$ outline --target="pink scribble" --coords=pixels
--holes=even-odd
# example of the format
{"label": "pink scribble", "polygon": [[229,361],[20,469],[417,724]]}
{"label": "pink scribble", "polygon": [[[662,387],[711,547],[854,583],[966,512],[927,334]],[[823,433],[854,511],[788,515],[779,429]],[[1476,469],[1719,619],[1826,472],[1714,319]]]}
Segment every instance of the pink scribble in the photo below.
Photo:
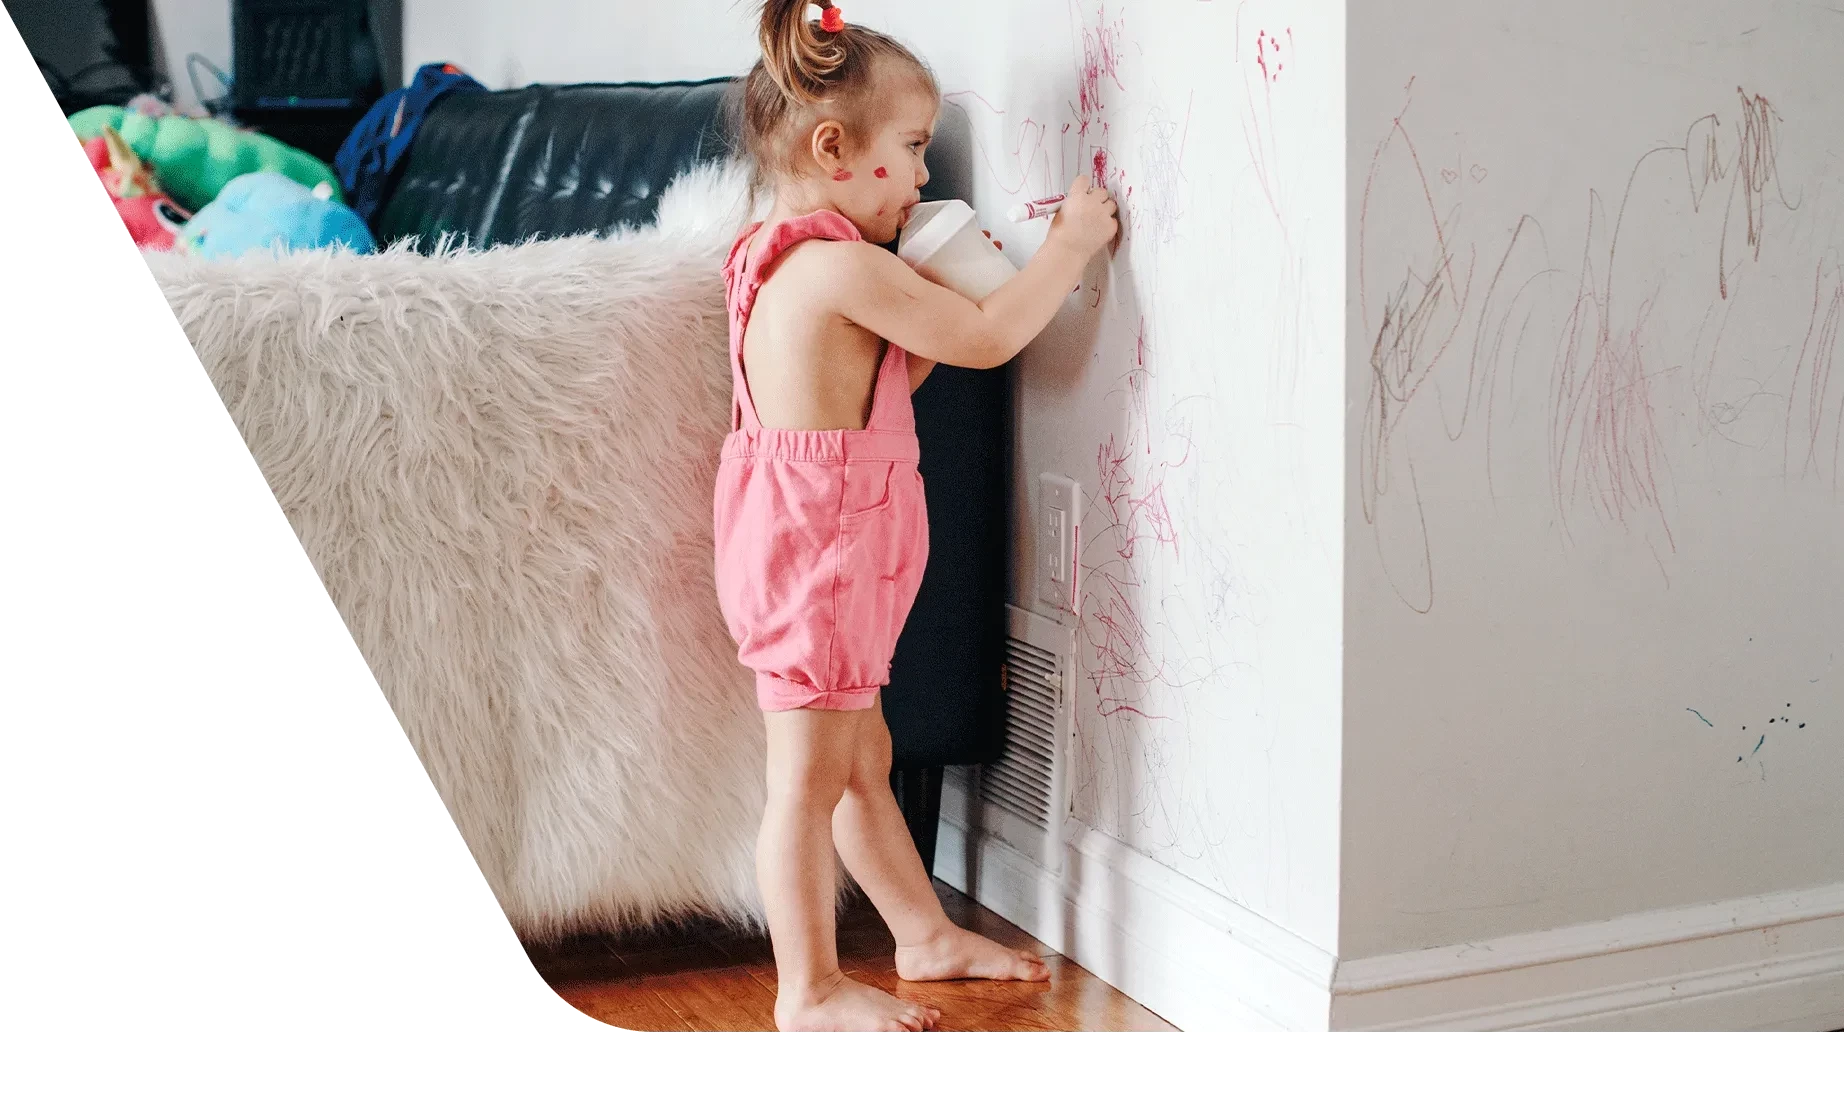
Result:
{"label": "pink scribble", "polygon": [[1105,546],[1106,556],[1099,563],[1082,565],[1084,588],[1076,617],[1093,656],[1084,673],[1098,700],[1097,713],[1106,718],[1118,713],[1157,719],[1140,707],[1131,692],[1163,677],[1166,667],[1146,663],[1155,657],[1132,587],[1139,585],[1134,561],[1144,558],[1147,545],[1179,557],[1179,532],[1165,494],[1166,476],[1190,462],[1192,444],[1188,435],[1169,439],[1183,448],[1177,459],[1160,459],[1148,412],[1149,348],[1145,318],[1141,319],[1135,345],[1135,362],[1126,375],[1126,435],[1109,434],[1096,451],[1096,496],[1092,504],[1100,519],[1092,544]]}
{"label": "pink scribble", "polygon": [[1628,526],[1638,510],[1656,513],[1668,544],[1675,549],[1658,488],[1664,463],[1641,338],[1653,304],[1649,298],[1640,303],[1630,326],[1615,329],[1609,282],[1599,282],[1585,260],[1581,287],[1565,323],[1557,361],[1552,416],[1552,482],[1563,527],[1567,531],[1567,503],[1585,496],[1608,518]]}
{"label": "pink scribble", "polygon": [[1118,18],[1110,22],[1104,6],[1097,6],[1095,24],[1081,27],[1083,55],[1078,67],[1077,100],[1072,106],[1075,119],[1074,129],[1079,141],[1088,141],[1092,147],[1086,159],[1095,187],[1116,188],[1110,180],[1109,124],[1104,118],[1106,107],[1104,96],[1107,86],[1124,90],[1120,75],[1121,45],[1124,34],[1124,20]]}
{"label": "pink scribble", "polygon": [[[1135,200],[1134,187],[1118,164],[1110,143],[1111,121],[1107,118],[1108,96],[1112,90],[1125,90],[1121,72],[1124,55],[1125,20],[1109,16],[1105,5],[1096,5],[1092,21],[1076,13],[1081,52],[1075,71],[1075,98],[1069,102],[1070,120],[1055,126],[1027,115],[1011,130],[1002,148],[993,149],[980,139],[982,128],[973,128],[975,152],[1002,192],[1015,196],[1030,190],[1037,196],[1065,187],[1074,173],[1087,173],[1096,187],[1110,189],[1121,206],[1124,228],[1135,225],[1127,208]],[[944,94],[943,100],[971,116],[980,109],[1003,119],[1009,112],[975,89],[963,89]],[[1176,214],[1176,201],[1161,193],[1162,211],[1168,218]],[[1103,294],[1099,281],[1091,308],[1099,308]],[[1155,223],[1160,232],[1169,237],[1170,219]],[[1176,180],[1175,161],[1169,178]]]}
{"label": "pink scribble", "polygon": [[[1812,308],[1808,326],[1794,368],[1788,392],[1783,449],[1783,468],[1789,476],[1794,473],[1793,446],[1796,440],[1803,445],[1802,459],[1797,462],[1797,471],[1802,477],[1817,468],[1824,426],[1829,418],[1834,420],[1831,447],[1833,485],[1838,483],[1840,447],[1844,447],[1844,398],[1835,413],[1830,412],[1831,376],[1840,336],[1844,334],[1844,277],[1839,267],[1821,262],[1815,269]],[[1795,424],[1796,412],[1804,419]]]}
{"label": "pink scribble", "polygon": [[[1061,165],[1052,168],[1048,148],[1049,126],[1029,116],[1019,122],[1014,140],[1001,151],[1003,165],[979,138],[979,128],[974,128],[975,148],[995,184],[1005,193],[1016,196],[1029,190],[1035,197],[1047,194],[1067,184],[1067,179],[1060,180]],[[973,89],[944,94],[943,100],[971,115],[966,100],[1002,119],[1009,113]],[[1063,125],[1058,136],[1068,135],[1070,125]]]}
{"label": "pink scribble", "polygon": [[[1244,141],[1265,199],[1285,239],[1287,231],[1277,170],[1276,131],[1273,115],[1273,89],[1279,74],[1279,39],[1261,30],[1256,37],[1256,53],[1252,65],[1238,65],[1249,107],[1248,114],[1242,122]],[[1293,49],[1292,32],[1288,28],[1286,48],[1290,56]],[[1250,84],[1252,76],[1260,89],[1260,98]],[[1239,10],[1237,40],[1241,37]],[[1269,61],[1274,61],[1276,69],[1269,70]],[[1239,61],[1239,52],[1231,61]]]}
{"label": "pink scribble", "polygon": [[[1264,82],[1271,84],[1278,80],[1284,66],[1280,39],[1263,31],[1258,31],[1255,42],[1256,46],[1256,63],[1262,74]],[[1292,48],[1291,28],[1285,30],[1288,53]]]}
{"label": "pink scribble", "polygon": [[[1135,185],[1129,185],[1122,201],[1122,208],[1131,210],[1130,218],[1135,232],[1154,243],[1167,244],[1174,241],[1181,212],[1181,197],[1183,133],[1178,134],[1176,150],[1173,143],[1175,127],[1155,110],[1149,113],[1140,130],[1139,165],[1140,187],[1136,198]],[[1186,116],[1186,128],[1191,110],[1188,102]]]}
{"label": "pink scribble", "polygon": [[[1165,721],[1156,700],[1195,681],[1197,660],[1173,648],[1150,583],[1162,567],[1189,555],[1176,509],[1197,455],[1188,427],[1174,430],[1153,413],[1155,345],[1149,323],[1142,315],[1116,390],[1122,423],[1096,443],[1093,493],[1080,518],[1074,594],[1066,601],[1078,629],[1083,696],[1077,725],[1078,745],[1090,744],[1101,721]],[[943,99],[969,115],[976,160],[1004,193],[1043,195],[1062,188],[1079,172],[1116,195],[1127,227],[1146,230],[1160,243],[1174,235],[1181,187],[1179,166],[1188,136],[1192,105],[1188,99],[1182,121],[1153,106],[1145,118],[1122,123],[1114,94],[1129,91],[1131,44],[1124,20],[1099,4],[1071,4],[1072,29],[1079,48],[1066,115],[1057,120],[1014,116],[975,89],[948,92]],[[1115,147],[1114,135],[1133,135],[1136,148],[1130,153]],[[1120,164],[1137,156],[1133,181]],[[1137,291],[1152,304],[1158,299],[1149,286]],[[1276,36],[1275,50],[1286,47],[1285,36]]]}
{"label": "pink scribble", "polygon": [[1369,246],[1373,196],[1392,148],[1400,144],[1409,174],[1403,177],[1416,201],[1415,223],[1425,229],[1420,266],[1408,266],[1397,288],[1385,296],[1380,320],[1374,315],[1368,282],[1359,282],[1358,299],[1365,335],[1371,338],[1370,387],[1360,450],[1361,504],[1365,523],[1378,526],[1385,497],[1395,486],[1395,466],[1400,455],[1408,486],[1408,507],[1414,512],[1416,582],[1409,581],[1384,552],[1381,528],[1376,531],[1379,558],[1398,598],[1419,613],[1428,613],[1435,599],[1431,545],[1412,460],[1395,448],[1396,429],[1446,357],[1459,331],[1472,289],[1475,258],[1470,246],[1464,259],[1457,258],[1435,201],[1426,168],[1404,122],[1412,102],[1408,97],[1374,150],[1360,199],[1357,227],[1358,273],[1370,275]]}
{"label": "pink scribble", "polygon": [[1111,25],[1107,21],[1105,7],[1097,7],[1097,25],[1083,28],[1081,33],[1083,54],[1079,69],[1076,115],[1085,136],[1087,123],[1097,117],[1103,109],[1103,78],[1121,88],[1118,71],[1124,20],[1116,19]]}
{"label": "pink scribble", "polygon": [[[1844,459],[1844,403],[1831,381],[1837,349],[1844,340],[1844,268],[1827,255],[1815,269],[1805,338],[1796,346],[1786,337],[1792,376],[1783,393],[1755,379],[1743,397],[1712,399],[1711,389],[1740,271],[1760,258],[1774,207],[1796,210],[1779,173],[1780,115],[1768,98],[1736,88],[1740,112],[1726,121],[1713,112],[1691,120],[1680,141],[1640,151],[1618,196],[1588,189],[1586,231],[1572,293],[1563,289],[1559,327],[1532,316],[1529,300],[1555,274],[1542,228],[1528,213],[1515,221],[1496,270],[1482,271],[1483,296],[1473,296],[1475,249],[1458,231],[1458,207],[1445,199],[1437,211],[1424,165],[1404,123],[1415,78],[1405,85],[1405,104],[1373,157],[1357,216],[1358,301],[1374,373],[1360,462],[1364,516],[1373,526],[1395,470],[1403,490],[1389,530],[1375,530],[1384,572],[1405,603],[1424,613],[1432,605],[1434,581],[1427,515],[1415,479],[1415,454],[1395,437],[1407,408],[1437,408],[1449,442],[1458,442],[1475,413],[1484,421],[1486,489],[1493,490],[1493,409],[1500,358],[1516,365],[1531,330],[1554,342],[1547,406],[1547,476],[1557,529],[1571,543],[1580,517],[1590,515],[1644,540],[1670,584],[1662,555],[1676,548],[1671,509],[1672,468],[1660,426],[1678,407],[1668,395],[1688,376],[1700,430],[1744,448],[1762,446],[1731,434],[1748,406],[1765,397],[1783,403],[1783,471],[1788,479],[1817,476],[1829,466],[1835,487]],[[1659,210],[1681,188],[1692,212],[1715,220],[1713,299],[1691,347],[1691,368],[1668,359],[1679,338],[1660,331],[1653,317],[1669,275],[1643,254],[1638,287],[1620,248],[1626,212]],[[1381,290],[1372,261],[1373,192],[1385,151],[1401,150],[1399,187],[1408,187],[1424,235]],[[1487,180],[1490,170],[1458,149],[1436,178],[1462,192]],[[1383,550],[1386,531],[1399,555],[1414,560],[1414,582],[1398,574],[1405,565]],[[1474,330],[1470,356],[1453,340],[1463,324]],[[1443,396],[1459,403],[1457,421]]]}

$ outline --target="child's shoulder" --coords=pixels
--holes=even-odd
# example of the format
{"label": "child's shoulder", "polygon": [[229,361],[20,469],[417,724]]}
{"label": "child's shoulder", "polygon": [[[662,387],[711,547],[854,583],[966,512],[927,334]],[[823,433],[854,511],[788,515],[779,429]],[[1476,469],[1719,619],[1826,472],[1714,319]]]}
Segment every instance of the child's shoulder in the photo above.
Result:
{"label": "child's shoulder", "polygon": [[849,238],[807,234],[790,234],[781,228],[763,227],[748,237],[748,257],[754,261],[758,279],[764,283],[779,274],[805,282],[865,277],[888,252],[855,236]]}

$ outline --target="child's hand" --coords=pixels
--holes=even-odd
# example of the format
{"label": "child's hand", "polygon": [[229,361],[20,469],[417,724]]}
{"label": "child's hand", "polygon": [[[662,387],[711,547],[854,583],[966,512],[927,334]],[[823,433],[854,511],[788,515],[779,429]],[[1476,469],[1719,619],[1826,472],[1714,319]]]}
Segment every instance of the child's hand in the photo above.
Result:
{"label": "child's hand", "polygon": [[1106,189],[1092,187],[1090,177],[1080,176],[1071,184],[1061,207],[1053,217],[1048,237],[1059,240],[1086,258],[1113,241],[1118,234],[1117,205]]}

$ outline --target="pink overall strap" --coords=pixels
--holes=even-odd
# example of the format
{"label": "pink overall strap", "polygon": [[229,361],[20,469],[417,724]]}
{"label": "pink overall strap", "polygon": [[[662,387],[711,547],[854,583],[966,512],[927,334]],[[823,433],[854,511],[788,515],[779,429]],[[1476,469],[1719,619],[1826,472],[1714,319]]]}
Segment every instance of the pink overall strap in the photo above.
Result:
{"label": "pink overall strap", "polygon": [[[733,428],[760,428],[742,364],[742,340],[761,282],[760,273],[785,251],[805,240],[816,238],[840,241],[862,241],[862,237],[855,225],[838,213],[822,210],[777,224],[761,251],[751,256],[746,247],[759,229],[759,223],[746,230],[725,269],[730,282],[732,308]],[[913,416],[904,404],[908,397],[908,362],[906,353],[894,344],[888,344],[875,381],[872,411],[866,429],[913,431]],[[740,267],[734,265],[738,249],[743,252]]]}
{"label": "pink overall strap", "polygon": [[730,349],[733,386],[732,415],[732,432],[743,429],[746,420],[750,428],[759,427],[741,365],[743,327],[753,303],[754,289],[746,284],[749,274],[746,263],[747,246],[762,225],[753,222],[741,234],[733,246],[723,266],[729,315]]}
{"label": "pink overall strap", "polygon": [[913,410],[910,404],[908,357],[906,351],[893,343],[886,342],[886,349],[876,377],[871,413],[866,426],[867,430],[913,432],[915,427]]}

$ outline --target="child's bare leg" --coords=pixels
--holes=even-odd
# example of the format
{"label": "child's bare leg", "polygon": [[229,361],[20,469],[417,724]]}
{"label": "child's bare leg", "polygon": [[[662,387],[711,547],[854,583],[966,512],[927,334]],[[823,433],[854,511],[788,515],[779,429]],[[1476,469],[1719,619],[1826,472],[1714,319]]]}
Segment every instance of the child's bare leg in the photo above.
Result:
{"label": "child's bare leg", "polygon": [[830,820],[849,779],[864,712],[801,711],[765,714],[767,742],[767,804],[757,846],[757,866],[777,969],[778,985],[775,1019],[780,1030],[921,1030],[932,1026],[939,1013],[850,980],[839,970],[835,930],[835,872]]}
{"label": "child's bare leg", "polygon": [[897,974],[914,981],[974,978],[1041,981],[1049,978],[1048,968],[1036,954],[1012,950],[952,923],[941,907],[889,785],[893,747],[880,700],[860,720],[860,733],[848,783],[832,817],[833,840],[850,873],[878,909],[895,938]]}

